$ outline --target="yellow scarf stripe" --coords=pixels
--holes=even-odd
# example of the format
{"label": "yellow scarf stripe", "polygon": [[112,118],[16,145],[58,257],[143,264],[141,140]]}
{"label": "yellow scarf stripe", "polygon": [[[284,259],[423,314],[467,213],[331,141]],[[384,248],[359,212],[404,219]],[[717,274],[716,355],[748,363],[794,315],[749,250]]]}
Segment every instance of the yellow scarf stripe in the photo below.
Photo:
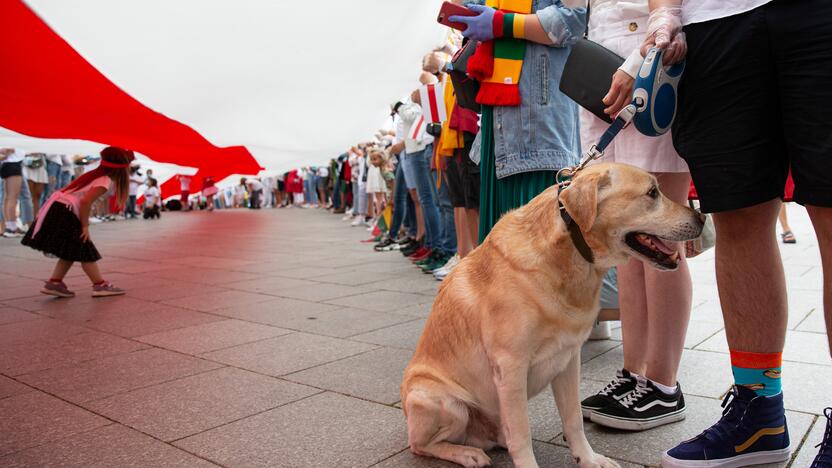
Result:
{"label": "yellow scarf stripe", "polygon": [[518,84],[523,64],[523,60],[515,60],[499,58],[494,58],[494,71],[491,77],[483,81],[486,82],[497,83],[504,84]]}
{"label": "yellow scarf stripe", "polygon": [[525,38],[525,14],[517,14],[514,16],[513,27],[513,37],[519,39]]}
{"label": "yellow scarf stripe", "polygon": [[507,12],[526,13],[531,13],[532,7],[532,0],[486,0],[485,5],[494,8]]}

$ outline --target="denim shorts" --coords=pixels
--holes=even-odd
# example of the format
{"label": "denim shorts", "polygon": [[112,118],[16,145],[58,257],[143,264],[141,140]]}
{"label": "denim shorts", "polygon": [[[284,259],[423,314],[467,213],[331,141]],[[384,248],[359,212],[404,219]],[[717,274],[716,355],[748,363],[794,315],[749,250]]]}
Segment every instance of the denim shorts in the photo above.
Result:
{"label": "denim shorts", "polygon": [[602,286],[600,298],[600,305],[601,309],[619,309],[619,300],[617,284],[617,271],[615,268],[611,268],[602,280]]}
{"label": "denim shorts", "polygon": [[411,156],[403,153],[403,157],[401,161],[403,172],[404,172],[405,184],[408,190],[412,190],[416,189],[416,185],[415,178],[413,171],[413,161]]}

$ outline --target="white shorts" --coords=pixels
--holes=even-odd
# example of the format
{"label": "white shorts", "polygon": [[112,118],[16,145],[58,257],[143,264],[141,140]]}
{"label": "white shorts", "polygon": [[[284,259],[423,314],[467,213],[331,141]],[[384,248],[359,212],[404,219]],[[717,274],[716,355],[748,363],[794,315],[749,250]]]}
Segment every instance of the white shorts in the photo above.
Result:
{"label": "white shorts", "polygon": [[[631,125],[619,133],[605,151],[600,161],[629,164],[651,172],[687,173],[688,169],[687,165],[674,149],[670,132],[658,137],[649,137],[641,134]],[[642,44],[646,27],[647,17],[624,18],[616,17],[619,12],[612,8],[593,10],[591,14],[589,38],[625,58]],[[583,152],[587,151],[592,145],[596,144],[609,125],[581,107],[580,111],[581,143]]]}

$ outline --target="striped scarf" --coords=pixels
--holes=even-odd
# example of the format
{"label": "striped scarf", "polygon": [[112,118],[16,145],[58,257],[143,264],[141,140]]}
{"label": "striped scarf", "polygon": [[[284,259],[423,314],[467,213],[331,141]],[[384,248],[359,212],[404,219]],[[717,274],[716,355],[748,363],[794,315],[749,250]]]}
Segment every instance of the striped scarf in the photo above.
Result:
{"label": "striped scarf", "polygon": [[[532,0],[486,0],[486,5],[494,8],[501,12],[503,29],[502,34],[494,34],[499,38],[481,43],[469,61],[467,71],[469,75],[482,83],[476,100],[480,105],[517,106],[521,103],[519,81],[526,49],[526,40],[517,38],[524,38],[524,26],[523,15],[532,13]],[[501,27],[498,23],[495,28]]]}

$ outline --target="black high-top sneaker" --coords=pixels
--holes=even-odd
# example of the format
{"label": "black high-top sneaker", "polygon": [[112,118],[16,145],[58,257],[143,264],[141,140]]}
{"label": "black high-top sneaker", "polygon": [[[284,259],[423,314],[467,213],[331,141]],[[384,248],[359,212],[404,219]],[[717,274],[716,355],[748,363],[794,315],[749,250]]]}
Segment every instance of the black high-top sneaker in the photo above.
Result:
{"label": "black high-top sneaker", "polygon": [[645,378],[639,377],[636,387],[623,398],[591,413],[591,421],[604,426],[624,430],[641,431],[684,419],[685,415],[685,402],[679,384],[674,394],[667,394],[658,389],[651,381]]}
{"label": "black high-top sneaker", "polygon": [[636,378],[631,375],[626,369],[622,369],[616,372],[616,377],[604,387],[600,392],[585,399],[581,402],[582,413],[584,418],[589,419],[592,412],[600,409],[623,398],[635,388],[637,383]]}
{"label": "black high-top sneaker", "polygon": [[825,408],[824,415],[827,417],[825,434],[823,439],[819,445],[819,451],[810,468],[832,468],[832,407]]}

